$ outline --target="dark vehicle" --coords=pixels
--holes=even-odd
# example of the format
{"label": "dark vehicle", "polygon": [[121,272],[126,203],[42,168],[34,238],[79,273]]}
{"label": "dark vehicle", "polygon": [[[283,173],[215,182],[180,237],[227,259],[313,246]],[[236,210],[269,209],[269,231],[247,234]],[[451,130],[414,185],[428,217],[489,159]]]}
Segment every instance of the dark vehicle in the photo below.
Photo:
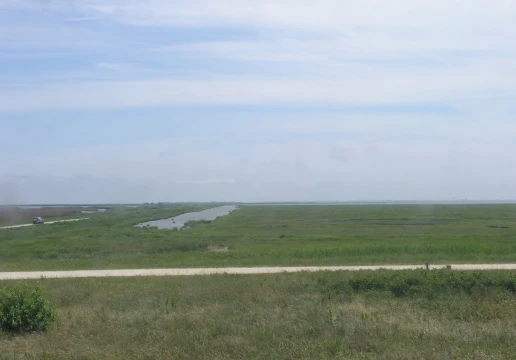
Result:
{"label": "dark vehicle", "polygon": [[44,224],[44,219],[41,217],[34,217],[33,220],[33,224],[35,225],[40,224]]}

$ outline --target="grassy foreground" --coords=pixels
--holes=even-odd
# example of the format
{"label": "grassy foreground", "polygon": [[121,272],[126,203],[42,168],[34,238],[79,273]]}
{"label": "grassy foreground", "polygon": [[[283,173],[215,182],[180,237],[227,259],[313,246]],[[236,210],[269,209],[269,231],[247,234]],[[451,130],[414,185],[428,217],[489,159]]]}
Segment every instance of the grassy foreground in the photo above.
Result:
{"label": "grassy foreground", "polygon": [[308,273],[255,276],[227,275],[201,277],[43,280],[39,282],[50,298],[58,305],[58,320],[47,333],[15,336],[0,333],[0,359],[128,359],[358,359],[512,359],[516,353],[515,272],[462,273],[443,271],[415,271],[397,272],[381,271],[350,273]]}
{"label": "grassy foreground", "polygon": [[[209,223],[200,223],[185,231],[181,231],[133,228],[135,224],[145,221],[171,217],[185,212],[201,210],[202,206],[179,206],[149,206],[137,208],[125,208],[99,214],[92,214],[89,221],[4,230],[0,229],[0,271],[31,270],[190,267],[264,266],[287,265],[419,264],[429,261],[434,264],[455,263],[516,263],[516,205],[375,205],[353,206],[245,206],[230,215]],[[216,250],[230,248],[225,252]]]}

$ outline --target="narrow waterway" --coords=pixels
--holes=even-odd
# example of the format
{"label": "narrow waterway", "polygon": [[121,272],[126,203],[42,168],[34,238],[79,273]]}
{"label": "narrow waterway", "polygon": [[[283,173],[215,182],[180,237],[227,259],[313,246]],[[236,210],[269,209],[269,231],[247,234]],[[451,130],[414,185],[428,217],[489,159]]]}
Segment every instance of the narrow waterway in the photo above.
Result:
{"label": "narrow waterway", "polygon": [[225,216],[238,209],[238,206],[227,205],[202,211],[182,214],[172,218],[152,221],[138,224],[137,227],[156,227],[159,229],[170,229],[175,228],[179,229],[183,228],[188,221],[202,221],[200,220],[212,221],[221,216]]}

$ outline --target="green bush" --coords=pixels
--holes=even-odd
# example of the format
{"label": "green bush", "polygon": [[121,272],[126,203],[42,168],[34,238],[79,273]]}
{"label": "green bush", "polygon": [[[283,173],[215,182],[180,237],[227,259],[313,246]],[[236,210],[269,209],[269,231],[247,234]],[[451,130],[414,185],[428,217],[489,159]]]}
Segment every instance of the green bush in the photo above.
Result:
{"label": "green bush", "polygon": [[328,297],[336,296],[347,296],[360,293],[374,293],[385,292],[390,293],[396,297],[425,297],[429,299],[448,295],[461,294],[472,295],[481,292],[504,291],[516,295],[516,281],[513,274],[502,272],[464,272],[445,270],[434,270],[430,271],[418,270],[409,270],[407,271],[370,271],[358,272],[350,279],[341,279],[336,275],[321,277],[317,282],[320,290]]}
{"label": "green bush", "polygon": [[56,320],[56,314],[55,305],[49,301],[39,286],[33,287],[26,285],[8,285],[0,289],[0,329],[7,332],[17,333],[41,331],[45,331]]}
{"label": "green bush", "polygon": [[200,220],[196,221],[192,220],[188,220],[184,225],[184,228],[191,228],[197,225],[205,224],[206,225],[211,224],[212,221],[206,220]]}

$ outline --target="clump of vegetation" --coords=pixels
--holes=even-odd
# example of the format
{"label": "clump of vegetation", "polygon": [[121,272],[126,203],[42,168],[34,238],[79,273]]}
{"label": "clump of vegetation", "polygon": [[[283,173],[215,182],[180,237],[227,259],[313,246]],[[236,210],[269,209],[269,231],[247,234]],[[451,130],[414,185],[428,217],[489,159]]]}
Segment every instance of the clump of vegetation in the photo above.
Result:
{"label": "clump of vegetation", "polygon": [[460,272],[445,270],[426,271],[422,270],[403,272],[362,272],[350,279],[341,279],[333,277],[323,277],[318,280],[319,289],[329,297],[336,295],[348,295],[375,292],[388,292],[397,297],[418,297],[435,298],[441,296],[464,294],[469,295],[482,292],[503,291],[516,294],[516,279],[509,274],[505,276],[499,273],[481,272]]}
{"label": "clump of vegetation", "polygon": [[152,253],[157,254],[180,252],[184,253],[189,252],[204,251],[208,248],[208,244],[199,242],[177,241],[167,241],[157,245],[151,249]]}
{"label": "clump of vegetation", "polygon": [[206,220],[200,220],[196,221],[192,220],[190,220],[186,222],[184,226],[185,230],[187,228],[191,228],[197,225],[206,224],[211,224],[212,221]]}
{"label": "clump of vegetation", "polygon": [[7,332],[16,333],[37,332],[47,330],[56,318],[56,313],[55,306],[45,295],[39,286],[33,287],[26,285],[8,285],[0,290],[0,329]]}

